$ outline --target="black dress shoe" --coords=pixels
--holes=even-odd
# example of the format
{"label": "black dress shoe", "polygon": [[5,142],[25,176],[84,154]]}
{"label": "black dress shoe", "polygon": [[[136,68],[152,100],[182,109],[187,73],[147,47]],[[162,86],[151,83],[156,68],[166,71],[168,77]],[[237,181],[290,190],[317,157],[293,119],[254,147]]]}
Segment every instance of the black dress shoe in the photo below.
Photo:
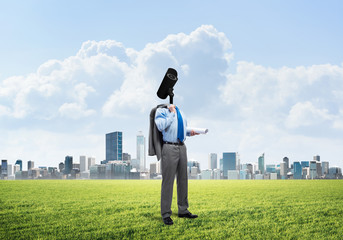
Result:
{"label": "black dress shoe", "polygon": [[169,217],[165,217],[167,218],[163,218],[163,220],[164,224],[169,225],[173,225],[173,220]]}
{"label": "black dress shoe", "polygon": [[189,212],[185,214],[178,214],[178,217],[183,218],[197,218],[198,216],[194,214],[192,214]]}

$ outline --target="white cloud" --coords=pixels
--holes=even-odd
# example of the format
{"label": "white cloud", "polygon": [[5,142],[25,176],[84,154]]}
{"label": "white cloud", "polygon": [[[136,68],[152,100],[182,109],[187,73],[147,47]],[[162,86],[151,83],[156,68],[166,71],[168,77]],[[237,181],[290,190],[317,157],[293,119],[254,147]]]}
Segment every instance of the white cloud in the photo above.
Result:
{"label": "white cloud", "polygon": [[2,116],[6,116],[10,115],[10,109],[8,107],[0,105],[0,118]]}
{"label": "white cloud", "polygon": [[82,117],[86,117],[96,113],[94,110],[90,110],[86,109],[85,105],[78,103],[64,103],[59,109],[60,114],[63,116],[68,117],[66,118],[78,119]]}
{"label": "white cloud", "polygon": [[334,123],[333,127],[338,130],[343,130],[343,109],[340,109],[339,114],[336,118],[334,122]]}
{"label": "white cloud", "polygon": [[[145,48],[140,51],[125,47],[122,43],[113,40],[99,41],[88,41],[84,42],[77,54],[61,61],[52,59],[42,64],[36,72],[28,75],[9,78],[0,83],[0,97],[5,98],[7,103],[5,112],[15,118],[43,118],[53,119],[58,111],[65,117],[69,117],[71,112],[75,111],[74,116],[86,117],[98,112],[108,117],[126,115],[130,112],[145,112],[158,102],[156,95],[156,90],[167,68],[172,66],[178,70],[184,85],[179,92],[182,97],[189,87],[194,89],[188,97],[194,97],[194,92],[198,95],[212,87],[212,91],[217,91],[211,82],[201,81],[207,77],[211,79],[224,79],[216,72],[223,72],[227,69],[228,53],[231,44],[224,34],[217,31],[213,26],[205,25],[200,27],[188,35],[182,33],[168,36],[160,42],[147,44]],[[197,77],[198,66],[209,66],[210,71],[203,69]],[[86,90],[79,86],[87,86]]]}
{"label": "white cloud", "polygon": [[332,120],[333,118],[334,117],[329,114],[327,109],[319,109],[314,106],[311,102],[307,101],[308,102],[300,102],[294,105],[291,109],[289,115],[286,120],[286,125],[291,128],[295,128],[301,126],[308,126],[315,125],[327,120]]}
{"label": "white cloud", "polygon": [[329,64],[323,65],[315,65],[308,67],[301,66],[294,68],[283,67],[279,69],[269,68],[252,63],[244,62],[238,62],[236,72],[227,75],[227,82],[219,87],[221,94],[221,99],[238,114],[243,117],[268,122],[273,122],[274,124],[283,123],[290,127],[309,126],[324,120],[329,120],[333,121],[337,116],[339,110],[342,106],[340,92],[343,88],[343,67]]}
{"label": "white cloud", "polygon": [[[207,154],[211,152],[240,151],[243,162],[254,161],[262,151],[278,162],[280,155],[295,153],[305,157],[303,153],[312,154],[333,152],[339,155],[339,150],[333,151],[333,146],[338,146],[343,142],[328,134],[326,130],[343,130],[343,66],[327,64],[323,65],[301,66],[294,68],[284,67],[276,69],[242,61],[238,62],[235,71],[229,68],[234,54],[230,52],[231,44],[227,37],[212,26],[204,25],[189,34],[182,33],[169,35],[162,41],[148,44],[140,51],[125,47],[123,43],[113,40],[84,42],[76,55],[62,60],[50,60],[42,64],[35,73],[7,78],[0,83],[0,111],[1,131],[12,140],[0,142],[9,156],[18,144],[23,146],[20,151],[41,160],[54,153],[63,152],[63,157],[72,148],[63,143],[63,139],[69,137],[80,144],[70,144],[76,149],[80,149],[80,153],[95,146],[98,152],[103,152],[103,133],[116,130],[125,131],[125,139],[134,138],[135,131],[148,129],[148,114],[151,108],[159,103],[169,101],[157,99],[156,92],[167,68],[172,67],[178,70],[179,80],[175,88],[175,103],[181,106],[187,116],[191,126],[210,128],[210,133],[187,140],[191,157],[207,162]],[[47,152],[38,155],[34,147],[27,143],[33,135],[45,140],[34,144],[38,145],[50,142],[45,139],[56,139],[49,146],[51,153]],[[301,128],[319,128],[324,129],[322,136],[312,136],[313,132],[303,132]],[[83,137],[91,135],[95,132],[98,136],[88,141],[83,141]],[[15,143],[15,134],[26,133]],[[41,130],[28,130],[32,125]]]}

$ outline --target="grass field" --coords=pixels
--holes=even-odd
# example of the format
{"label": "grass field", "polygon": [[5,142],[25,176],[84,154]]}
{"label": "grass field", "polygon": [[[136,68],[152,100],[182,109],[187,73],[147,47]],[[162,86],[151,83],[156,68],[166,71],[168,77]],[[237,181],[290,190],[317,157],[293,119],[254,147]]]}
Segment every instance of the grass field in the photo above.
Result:
{"label": "grass field", "polygon": [[275,181],[269,180],[261,181],[189,180],[189,195],[190,211],[200,217],[192,220],[177,218],[176,191],[174,197],[172,206],[174,225],[165,227],[160,216],[160,181],[156,180],[36,180],[28,181],[0,181],[0,239],[229,239],[343,239],[343,180],[337,180],[283,180]]}

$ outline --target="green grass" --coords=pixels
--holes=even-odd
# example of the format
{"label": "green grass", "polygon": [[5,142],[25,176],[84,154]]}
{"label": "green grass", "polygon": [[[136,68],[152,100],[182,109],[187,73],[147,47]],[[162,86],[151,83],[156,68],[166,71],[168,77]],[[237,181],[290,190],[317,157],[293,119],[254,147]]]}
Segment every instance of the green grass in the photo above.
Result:
{"label": "green grass", "polygon": [[0,181],[0,239],[229,239],[343,239],[343,180],[283,180],[275,181],[269,180],[261,181],[189,180],[189,195],[190,211],[200,217],[196,219],[179,219],[177,215],[176,194],[175,190],[172,206],[174,225],[165,227],[160,216],[160,181],[156,180],[145,181],[133,180],[31,180],[26,181]]}

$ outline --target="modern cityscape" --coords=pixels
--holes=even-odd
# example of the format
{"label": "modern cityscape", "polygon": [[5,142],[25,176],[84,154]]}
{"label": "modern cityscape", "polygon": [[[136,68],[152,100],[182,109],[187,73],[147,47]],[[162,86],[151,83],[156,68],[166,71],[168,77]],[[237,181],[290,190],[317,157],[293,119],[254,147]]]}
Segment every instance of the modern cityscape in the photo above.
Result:
{"label": "modern cityscape", "polygon": [[[146,139],[143,133],[139,131],[136,136],[136,158],[132,158],[130,154],[123,152],[123,132],[117,131],[105,134],[105,154],[106,158],[97,163],[95,157],[81,155],[78,160],[68,155],[59,163],[57,167],[51,166],[43,166],[35,167],[34,161],[29,160],[25,163],[22,159],[18,159],[11,165],[7,159],[2,159],[0,169],[1,175],[1,179],[5,180],[44,179],[161,179],[161,162],[157,161],[150,164],[149,170],[146,165]],[[264,153],[257,157],[257,161],[249,163],[241,163],[239,152],[222,152],[218,160],[218,153],[208,153],[208,167],[201,170],[199,162],[194,160],[188,161],[188,179],[218,180],[222,179],[229,180],[267,180],[308,179],[343,179],[342,174],[342,168],[335,166],[330,166],[328,161],[322,161],[319,155],[315,155],[311,160],[297,161],[290,162],[289,158],[285,157],[277,164],[265,164],[265,155]],[[27,170],[23,169],[23,164],[27,164]]]}

